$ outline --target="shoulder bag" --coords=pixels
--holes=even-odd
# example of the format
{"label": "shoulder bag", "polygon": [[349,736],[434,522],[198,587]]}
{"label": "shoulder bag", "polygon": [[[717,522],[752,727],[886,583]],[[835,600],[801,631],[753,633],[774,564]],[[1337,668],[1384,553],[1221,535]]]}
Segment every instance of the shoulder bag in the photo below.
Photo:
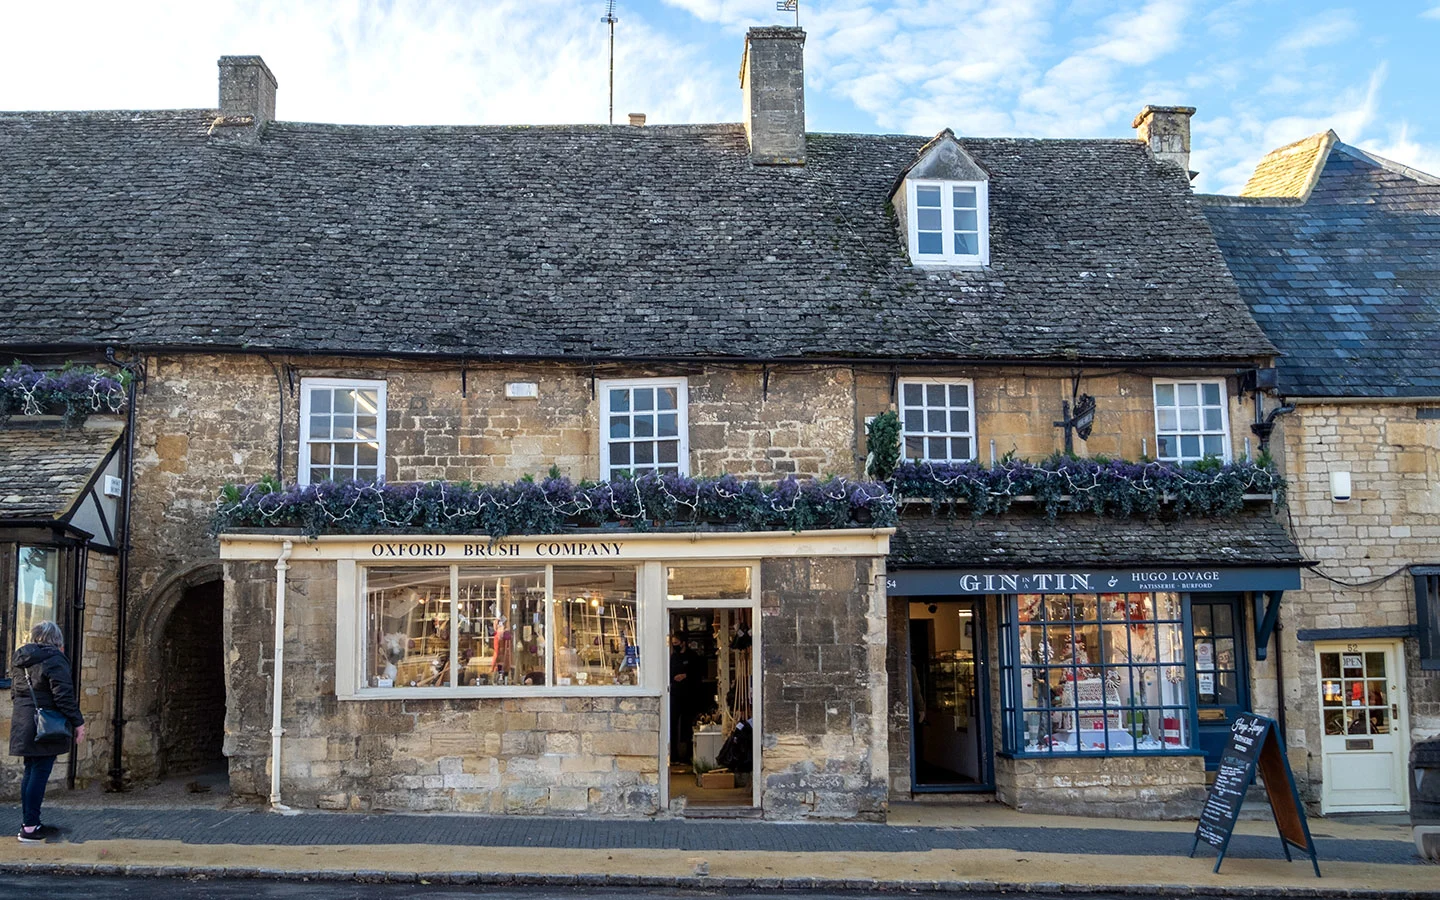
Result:
{"label": "shoulder bag", "polygon": [[37,743],[54,742],[64,739],[68,740],[73,737],[72,728],[67,718],[57,710],[43,708],[38,704],[28,667],[25,671],[26,679],[35,709],[35,739]]}

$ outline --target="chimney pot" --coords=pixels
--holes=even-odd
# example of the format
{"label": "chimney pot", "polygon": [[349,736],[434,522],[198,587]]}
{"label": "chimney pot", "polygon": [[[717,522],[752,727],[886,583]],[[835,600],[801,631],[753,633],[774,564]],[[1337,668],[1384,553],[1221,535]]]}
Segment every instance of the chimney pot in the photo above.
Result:
{"label": "chimney pot", "polygon": [[1178,167],[1190,177],[1194,177],[1189,168],[1191,143],[1190,136],[1190,119],[1197,110],[1193,107],[1147,105],[1132,121],[1132,128],[1136,129],[1138,139],[1147,143],[1156,159]]}
{"label": "chimney pot", "polygon": [[[245,127],[250,138],[256,138],[265,125],[275,119],[277,81],[260,56],[223,56],[218,59],[219,77],[219,118],[215,126],[224,126],[224,132]],[[218,130],[212,127],[212,134]]]}
{"label": "chimney pot", "polygon": [[646,114],[642,113],[629,113],[629,124],[632,126],[644,126],[646,123]]}
{"label": "chimney pot", "polygon": [[743,118],[753,164],[761,165],[803,165],[805,161],[805,125],[803,51],[805,32],[797,27],[772,26],[752,28],[748,31],[740,75],[743,99]]}

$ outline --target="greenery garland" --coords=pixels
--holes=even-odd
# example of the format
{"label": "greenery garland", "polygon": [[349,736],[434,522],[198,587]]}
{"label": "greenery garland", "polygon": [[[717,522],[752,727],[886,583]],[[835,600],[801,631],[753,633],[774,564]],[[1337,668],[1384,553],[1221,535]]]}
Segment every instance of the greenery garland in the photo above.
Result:
{"label": "greenery garland", "polygon": [[540,482],[529,478],[507,485],[476,485],[466,482],[373,483],[356,481],[328,482],[305,486],[283,486],[271,476],[249,485],[226,484],[221,494],[212,526],[216,534],[243,528],[298,528],[308,535],[408,533],[449,534],[485,534],[496,540],[511,535],[552,535],[580,528],[625,526],[642,531],[654,528],[790,530],[894,526],[897,504],[883,484],[838,478],[798,480],[793,475],[769,487],[729,475],[713,478],[649,475],[575,484],[553,471]]}
{"label": "greenery garland", "polygon": [[901,432],[898,414],[892,409],[872,418],[866,425],[867,450],[866,472],[869,477],[879,481],[890,481],[899,462],[900,452]]}
{"label": "greenery garland", "polygon": [[1184,465],[1160,462],[1129,462],[1102,458],[1085,459],[1057,454],[1039,463],[1006,459],[987,467],[974,462],[956,463],[904,462],[897,466],[890,486],[898,502],[913,498],[929,500],[933,511],[954,514],[958,506],[967,506],[974,517],[1005,513],[1018,498],[1029,498],[1039,504],[1049,520],[1062,513],[1084,512],[1113,517],[1155,517],[1167,504],[1174,515],[1206,516],[1235,514],[1243,508],[1247,495],[1266,494],[1277,504],[1285,503],[1286,481],[1269,466],[1249,461],[1223,463],[1212,458]]}
{"label": "greenery garland", "polygon": [[78,427],[91,414],[100,412],[119,413],[125,409],[127,387],[131,376],[127,371],[114,375],[92,367],[67,364],[58,371],[43,371],[26,364],[17,362],[0,371],[0,425],[14,415],[38,415],[58,413],[67,427]]}

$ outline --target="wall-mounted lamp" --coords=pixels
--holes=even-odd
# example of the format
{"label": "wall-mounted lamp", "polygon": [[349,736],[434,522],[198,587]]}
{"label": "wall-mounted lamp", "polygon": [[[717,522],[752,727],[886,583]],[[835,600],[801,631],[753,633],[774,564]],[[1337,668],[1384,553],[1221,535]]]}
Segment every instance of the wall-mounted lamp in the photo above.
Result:
{"label": "wall-mounted lamp", "polygon": [[1334,471],[1329,474],[1332,499],[1337,502],[1350,501],[1352,494],[1352,486],[1351,473],[1347,471]]}

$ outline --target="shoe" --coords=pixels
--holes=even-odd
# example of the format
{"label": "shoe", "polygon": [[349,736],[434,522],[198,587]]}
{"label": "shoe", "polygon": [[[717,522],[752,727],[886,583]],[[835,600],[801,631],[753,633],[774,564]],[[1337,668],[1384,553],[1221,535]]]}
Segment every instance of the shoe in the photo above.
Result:
{"label": "shoe", "polygon": [[23,843],[43,843],[48,839],[41,826],[33,831],[27,831],[22,828],[18,834],[18,840]]}
{"label": "shoe", "polygon": [[60,828],[53,826],[42,824],[30,833],[33,835],[39,835],[48,838],[52,838],[58,836],[61,832]]}

